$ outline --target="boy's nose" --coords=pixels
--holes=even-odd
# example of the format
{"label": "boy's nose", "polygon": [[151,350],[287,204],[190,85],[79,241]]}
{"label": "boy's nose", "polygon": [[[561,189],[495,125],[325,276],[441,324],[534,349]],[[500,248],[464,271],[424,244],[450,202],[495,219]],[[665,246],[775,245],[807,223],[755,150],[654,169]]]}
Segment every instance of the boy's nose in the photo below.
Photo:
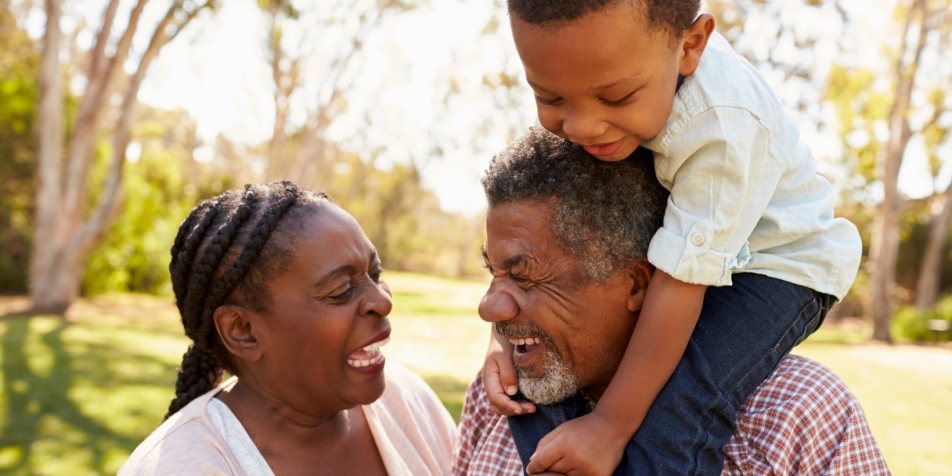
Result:
{"label": "boy's nose", "polygon": [[591,112],[585,110],[575,109],[567,113],[563,118],[562,125],[562,129],[565,134],[572,142],[581,143],[585,145],[593,145],[592,140],[603,136],[607,129],[607,123]]}
{"label": "boy's nose", "polygon": [[498,287],[491,285],[481,300],[478,307],[478,312],[481,318],[487,322],[496,322],[509,320],[515,318],[519,313],[519,309],[517,304],[511,295],[498,289]]}

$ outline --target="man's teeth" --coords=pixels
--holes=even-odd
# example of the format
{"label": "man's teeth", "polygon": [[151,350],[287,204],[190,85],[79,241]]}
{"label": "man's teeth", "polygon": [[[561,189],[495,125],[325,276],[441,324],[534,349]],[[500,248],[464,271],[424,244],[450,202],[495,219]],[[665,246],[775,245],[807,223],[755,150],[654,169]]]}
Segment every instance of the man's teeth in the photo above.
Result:
{"label": "man's teeth", "polygon": [[526,345],[541,344],[541,338],[519,338],[517,339],[507,339],[514,345]]}
{"label": "man's teeth", "polygon": [[378,352],[371,359],[363,360],[357,360],[349,359],[347,360],[348,364],[358,368],[367,366],[375,364],[379,362],[384,358],[383,354]]}
{"label": "man's teeth", "polygon": [[390,337],[388,337],[383,340],[376,342],[365,347],[360,349],[361,350],[367,351],[371,351],[379,348],[385,345],[390,342]]}

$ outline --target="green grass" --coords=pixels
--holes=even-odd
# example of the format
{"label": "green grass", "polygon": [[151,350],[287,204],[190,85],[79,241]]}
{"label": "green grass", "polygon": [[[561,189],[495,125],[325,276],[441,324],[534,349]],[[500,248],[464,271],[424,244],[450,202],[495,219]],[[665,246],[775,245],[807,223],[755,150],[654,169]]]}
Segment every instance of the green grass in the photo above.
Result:
{"label": "green grass", "polygon": [[[82,301],[72,308],[66,321],[53,317],[27,317],[16,313],[27,306],[23,298],[0,298],[0,404],[0,474],[19,475],[68,474],[114,474],[131,452],[161,421],[171,395],[177,364],[187,344],[173,306],[168,299],[131,295],[110,295]],[[864,329],[822,329],[794,351],[827,365],[847,383],[864,407],[874,433],[893,472],[898,475],[944,475],[952,472],[952,350],[912,346],[882,346],[865,344]],[[384,351],[390,360],[402,363],[424,377],[457,420],[468,383],[481,366],[490,327],[476,316],[476,307],[486,285],[390,271],[385,277],[394,292],[393,339]]]}

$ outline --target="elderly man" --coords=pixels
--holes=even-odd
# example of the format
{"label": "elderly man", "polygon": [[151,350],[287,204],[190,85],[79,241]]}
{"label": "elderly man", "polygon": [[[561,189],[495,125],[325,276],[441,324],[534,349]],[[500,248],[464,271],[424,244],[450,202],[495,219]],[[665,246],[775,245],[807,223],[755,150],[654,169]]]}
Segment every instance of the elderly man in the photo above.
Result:
{"label": "elderly man", "polygon": [[[608,163],[593,159],[579,147],[535,127],[495,158],[483,182],[489,203],[484,258],[494,280],[479,306],[480,316],[494,325],[495,332],[516,342],[513,358],[522,395],[538,404],[538,414],[508,418],[493,414],[480,376],[469,386],[460,427],[461,437],[453,475],[521,475],[539,435],[527,437],[519,419],[543,419],[553,426],[565,421],[563,412],[585,413],[599,398],[617,369],[636,323],[653,269],[646,259],[648,244],[661,223],[667,194],[655,178],[649,152],[638,152],[622,162]],[[858,402],[842,382],[825,367],[801,357],[787,356],[738,412],[736,432],[724,449],[725,459],[723,474],[799,474],[889,474]]]}

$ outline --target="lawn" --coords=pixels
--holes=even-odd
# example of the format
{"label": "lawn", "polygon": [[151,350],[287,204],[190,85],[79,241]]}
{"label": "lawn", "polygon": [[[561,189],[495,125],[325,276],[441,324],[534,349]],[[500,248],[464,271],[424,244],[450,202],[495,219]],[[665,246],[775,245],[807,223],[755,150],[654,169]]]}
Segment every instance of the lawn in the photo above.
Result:
{"label": "lawn", "polygon": [[[27,306],[23,298],[0,298],[0,404],[0,473],[14,475],[73,474],[114,474],[135,447],[160,423],[171,395],[177,365],[187,343],[170,299],[131,295],[112,295],[83,300],[72,308],[66,321],[51,316],[26,318],[19,313]],[[871,427],[895,475],[947,475],[952,471],[952,350],[912,346],[881,346],[862,343],[862,330],[823,329],[794,352],[828,365],[851,387],[865,408]],[[402,363],[423,376],[458,419],[466,386],[480,367],[490,326],[477,318],[475,308],[486,284],[391,272],[385,276],[394,293],[393,338],[384,351],[390,360]]]}

